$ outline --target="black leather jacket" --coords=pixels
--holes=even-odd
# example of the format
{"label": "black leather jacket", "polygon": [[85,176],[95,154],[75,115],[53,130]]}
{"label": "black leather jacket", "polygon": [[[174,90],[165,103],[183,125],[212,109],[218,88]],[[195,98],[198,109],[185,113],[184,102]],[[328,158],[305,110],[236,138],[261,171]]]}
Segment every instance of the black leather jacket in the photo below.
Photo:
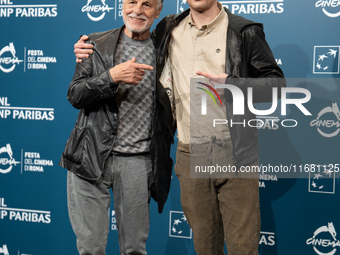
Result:
{"label": "black leather jacket", "polygon": [[[83,59],[82,63],[76,65],[74,76],[68,90],[68,99],[75,108],[80,109],[77,121],[67,142],[59,164],[60,166],[69,170],[84,179],[91,181],[97,180],[106,166],[107,160],[112,150],[115,141],[119,119],[117,103],[114,92],[116,91],[119,84],[114,83],[109,73],[109,69],[113,67],[113,57],[121,32],[123,28],[103,32],[90,34],[88,43],[92,43],[94,52],[88,59]],[[170,157],[170,146],[173,138],[166,127],[164,119],[164,114],[162,105],[165,105],[168,98],[159,98],[155,96],[152,119],[150,154],[153,165],[152,174],[153,179],[152,196],[158,203],[158,211],[161,213],[167,198],[170,187],[173,160]],[[160,94],[159,90],[165,90],[158,86],[155,91]]]}
{"label": "black leather jacket", "polygon": [[[272,87],[277,87],[279,92],[282,86],[286,86],[282,70],[279,68],[267,43],[265,37],[262,24],[252,22],[240,16],[231,14],[229,10],[224,8],[228,15],[229,21],[227,32],[227,37],[225,63],[225,72],[229,77],[246,78],[261,78],[259,79],[249,79],[249,83],[242,79],[238,79],[237,85],[243,92],[245,96],[247,93],[247,87],[251,86],[254,90],[253,102],[271,102],[272,98]],[[237,167],[250,164],[258,158],[259,154],[258,136],[257,129],[253,127],[238,125],[232,125],[228,121],[233,147],[234,163]],[[171,37],[171,30],[177,25],[190,13],[189,9],[178,15],[169,15],[159,22],[154,32],[158,57],[156,68],[157,76],[157,87],[161,87],[159,80],[165,64],[167,56],[167,47]],[[251,113],[245,104],[245,115],[233,115],[233,102],[230,96],[230,92],[226,90],[227,101],[226,106],[228,120],[232,119],[234,123],[256,119],[255,115]],[[167,126],[173,135],[171,107],[169,102],[164,108]],[[165,98],[166,94],[161,89],[158,93],[158,98]],[[227,84],[229,82],[227,77]]]}

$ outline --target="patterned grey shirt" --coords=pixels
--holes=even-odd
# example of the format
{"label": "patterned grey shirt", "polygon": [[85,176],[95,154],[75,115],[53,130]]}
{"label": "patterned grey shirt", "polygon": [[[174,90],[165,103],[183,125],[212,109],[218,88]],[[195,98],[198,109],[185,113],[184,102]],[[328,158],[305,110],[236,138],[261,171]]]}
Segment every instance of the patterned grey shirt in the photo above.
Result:
{"label": "patterned grey shirt", "polygon": [[[118,90],[116,95],[119,111],[119,121],[117,137],[113,150],[114,152],[132,154],[149,152],[152,109],[153,105],[153,94],[155,87],[155,69],[151,70],[153,71],[146,70],[142,81],[137,85],[119,84]],[[136,57],[136,63],[151,65],[155,68],[155,48],[151,38],[142,41],[131,39],[122,30],[121,38],[117,46],[114,58],[114,64],[117,65],[130,60],[134,57]]]}

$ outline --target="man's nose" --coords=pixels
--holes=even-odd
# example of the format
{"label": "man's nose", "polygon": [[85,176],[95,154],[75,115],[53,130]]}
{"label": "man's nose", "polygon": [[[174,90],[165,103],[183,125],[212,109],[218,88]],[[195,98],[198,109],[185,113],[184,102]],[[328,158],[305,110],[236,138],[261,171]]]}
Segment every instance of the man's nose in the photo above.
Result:
{"label": "man's nose", "polygon": [[143,12],[142,7],[142,5],[141,4],[137,4],[134,8],[134,13],[137,14],[141,14]]}

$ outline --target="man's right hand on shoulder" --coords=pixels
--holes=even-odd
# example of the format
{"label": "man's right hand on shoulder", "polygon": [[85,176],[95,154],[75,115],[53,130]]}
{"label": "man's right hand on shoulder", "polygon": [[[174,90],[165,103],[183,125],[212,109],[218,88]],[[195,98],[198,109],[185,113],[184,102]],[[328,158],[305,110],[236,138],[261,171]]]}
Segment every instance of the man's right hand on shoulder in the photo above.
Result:
{"label": "man's right hand on shoulder", "polygon": [[82,58],[88,58],[91,53],[92,55],[93,51],[92,49],[94,45],[85,43],[85,41],[89,39],[90,38],[86,35],[83,35],[74,46],[74,51],[76,58],[76,62],[78,63],[82,63]]}
{"label": "man's right hand on shoulder", "polygon": [[153,67],[149,65],[137,63],[135,63],[135,56],[133,59],[121,64],[117,65],[114,67],[110,69],[110,74],[112,78],[113,81],[117,83],[127,84],[138,85],[141,80],[142,80],[145,73],[144,69],[145,70],[153,70]]}

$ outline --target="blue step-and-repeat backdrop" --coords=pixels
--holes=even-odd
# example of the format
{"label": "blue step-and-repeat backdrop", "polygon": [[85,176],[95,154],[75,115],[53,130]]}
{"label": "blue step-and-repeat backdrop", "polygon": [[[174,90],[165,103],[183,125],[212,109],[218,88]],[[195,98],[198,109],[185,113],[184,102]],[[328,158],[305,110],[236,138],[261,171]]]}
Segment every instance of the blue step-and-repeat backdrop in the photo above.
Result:
{"label": "blue step-and-repeat backdrop", "polygon": [[[66,171],[57,165],[78,113],[67,101],[66,93],[74,72],[75,60],[72,47],[81,34],[108,30],[122,26],[122,0],[0,0],[0,255],[32,255],[77,254],[76,241],[68,219],[66,193]],[[234,13],[264,24],[267,41],[272,49],[277,62],[288,78],[301,78],[297,80],[288,81],[288,85],[308,89],[311,93],[311,99],[305,106],[312,115],[307,117],[296,107],[289,107],[286,116],[261,116],[264,124],[259,128],[261,156],[260,163],[268,169],[290,168],[296,175],[290,176],[295,178],[280,178],[275,171],[261,173],[259,181],[262,225],[258,252],[263,255],[326,255],[340,254],[340,238],[337,234],[340,229],[340,196],[339,173],[340,111],[339,57],[340,43],[340,0],[232,0],[220,2]],[[147,248],[149,254],[166,255],[195,255],[191,230],[185,220],[180,203],[180,191],[177,177],[173,174],[171,191],[163,213],[158,215],[156,203],[151,201],[151,225]],[[110,229],[107,254],[119,254],[117,227],[112,202],[110,210]],[[172,13],[178,13],[188,8],[187,0],[165,0],[161,18]],[[172,148],[172,156],[175,160],[176,142]]]}

